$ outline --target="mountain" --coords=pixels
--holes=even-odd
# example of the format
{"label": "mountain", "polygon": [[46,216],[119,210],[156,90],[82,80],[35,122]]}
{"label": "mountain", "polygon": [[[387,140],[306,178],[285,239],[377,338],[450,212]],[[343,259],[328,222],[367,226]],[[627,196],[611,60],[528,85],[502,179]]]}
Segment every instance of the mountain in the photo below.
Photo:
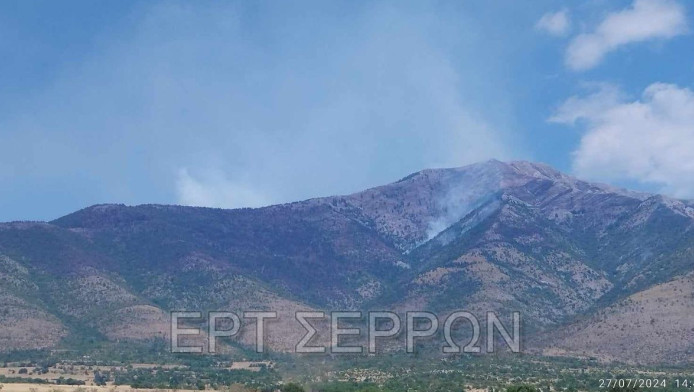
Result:
{"label": "mountain", "polygon": [[[529,349],[550,354],[592,356],[613,360],[680,362],[694,361],[694,341],[669,329],[680,346],[655,344],[629,345],[633,340],[651,340],[659,321],[623,333],[595,334],[596,329],[605,330],[639,318],[634,309],[643,309],[665,319],[678,319],[675,312],[666,316],[644,302],[682,304],[694,291],[687,277],[694,269],[694,203],[582,181],[541,164],[525,162],[503,163],[495,160],[459,168],[424,170],[387,185],[352,194],[253,209],[230,210],[158,205],[96,205],[47,223],[20,222],[0,224],[0,315],[0,350],[69,346],[76,336],[89,336],[96,340],[145,342],[167,336],[169,310],[216,310],[280,309],[288,314],[295,309],[320,310],[367,309],[430,310],[443,314],[459,308],[476,312],[520,310],[533,336]],[[278,325],[268,345],[279,351],[290,349],[304,330],[291,323]],[[26,339],[26,330],[44,331],[39,339]],[[239,343],[252,343],[252,327]]]}
{"label": "mountain", "polygon": [[[624,360],[624,358],[647,358],[651,363],[680,362],[691,362],[691,345],[686,342],[694,341],[694,273],[665,282],[634,294],[594,313],[579,322],[572,323],[553,332],[551,337],[552,345],[542,349],[545,355],[579,355],[585,357],[595,357],[605,361]],[[607,345],[611,346],[610,350],[603,349]]]}

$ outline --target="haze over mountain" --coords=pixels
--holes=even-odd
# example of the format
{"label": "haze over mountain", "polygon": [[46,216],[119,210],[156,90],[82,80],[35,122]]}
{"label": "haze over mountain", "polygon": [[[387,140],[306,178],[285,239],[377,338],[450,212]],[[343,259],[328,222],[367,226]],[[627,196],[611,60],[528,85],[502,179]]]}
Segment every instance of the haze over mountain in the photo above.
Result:
{"label": "haze over mountain", "polygon": [[[529,339],[528,350],[548,354],[593,356],[609,360],[645,362],[681,362],[694,361],[694,321],[692,317],[694,256],[694,203],[582,181],[539,163],[490,161],[459,168],[422,170],[394,183],[350,195],[321,198],[263,208],[230,210],[158,205],[96,205],[50,222],[13,222],[0,225],[0,350],[70,347],[76,337],[87,335],[98,340],[145,342],[168,335],[168,311],[179,310],[319,309],[324,310],[363,309],[431,310],[442,314],[461,309],[477,312],[520,310],[534,338]],[[282,351],[293,346],[304,330],[279,323],[269,341],[270,348]],[[250,335],[244,335],[240,344],[252,342]]]}

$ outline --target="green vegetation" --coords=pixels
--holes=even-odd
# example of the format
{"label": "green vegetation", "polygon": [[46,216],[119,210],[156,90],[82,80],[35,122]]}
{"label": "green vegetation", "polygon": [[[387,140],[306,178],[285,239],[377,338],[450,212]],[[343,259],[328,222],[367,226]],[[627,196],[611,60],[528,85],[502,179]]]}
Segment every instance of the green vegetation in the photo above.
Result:
{"label": "green vegetation", "polygon": [[538,392],[537,388],[527,385],[517,385],[515,386],[511,386],[506,389],[506,392]]}
{"label": "green vegetation", "polygon": [[305,392],[305,389],[299,385],[294,383],[289,383],[281,388],[281,392]]}
{"label": "green vegetation", "polygon": [[[398,355],[388,355],[376,357],[354,356],[335,359],[308,356],[301,359],[286,357],[276,359],[276,367],[258,367],[259,371],[243,370],[231,370],[228,362],[218,362],[216,357],[192,356],[176,365],[159,365],[145,366],[97,364],[91,361],[52,363],[49,372],[54,375],[57,369],[74,371],[74,375],[67,374],[58,378],[42,379],[11,377],[0,377],[0,383],[30,382],[69,385],[84,385],[85,369],[89,374],[87,385],[125,385],[141,389],[171,389],[216,390],[240,392],[371,392],[458,392],[474,390],[517,392],[573,392],[582,391],[637,392],[633,389],[600,387],[600,379],[654,379],[667,380],[667,387],[657,388],[658,392],[676,391],[674,379],[692,379],[693,374],[687,368],[647,368],[622,365],[608,365],[589,360],[504,356],[462,356],[436,360]],[[48,370],[35,362],[7,363],[15,370],[28,368],[28,376],[44,374]],[[82,380],[77,379],[77,374],[81,375]]]}
{"label": "green vegetation", "polygon": [[276,385],[280,379],[277,373],[267,369],[262,369],[257,372],[242,370],[232,370],[206,367],[200,368],[183,368],[169,369],[160,367],[152,369],[130,369],[112,372],[111,376],[115,385],[129,385],[135,388],[205,389],[208,385],[211,389],[216,389],[234,384],[267,386]]}

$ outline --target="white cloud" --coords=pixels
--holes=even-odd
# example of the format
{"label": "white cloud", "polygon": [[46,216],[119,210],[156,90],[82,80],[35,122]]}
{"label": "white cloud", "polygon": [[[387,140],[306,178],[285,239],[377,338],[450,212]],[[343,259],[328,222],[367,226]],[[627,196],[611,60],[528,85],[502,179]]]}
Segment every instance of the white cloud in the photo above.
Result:
{"label": "white cloud", "polygon": [[587,130],[573,156],[574,171],[579,175],[600,180],[634,180],[647,184],[654,184],[661,187],[660,191],[677,197],[694,198],[694,91],[671,84],[655,83],[645,89],[640,99],[626,102],[615,88],[603,86],[597,93],[584,97],[574,97],[567,100],[550,120],[568,124],[583,122]]}
{"label": "white cloud", "polygon": [[270,204],[266,197],[253,189],[244,184],[235,182],[230,180],[222,173],[216,170],[207,171],[197,178],[191,175],[186,167],[179,170],[176,183],[177,189],[178,203],[183,205],[225,208],[258,207]]}
{"label": "white cloud", "polygon": [[597,27],[593,32],[581,34],[575,37],[568,47],[565,60],[568,66],[575,70],[584,70],[592,68],[599,64],[606,54],[624,45],[656,39],[668,39],[684,33],[688,30],[685,8],[673,0],[636,0],[629,8],[609,14]]}
{"label": "white cloud", "polygon": [[570,26],[570,21],[568,13],[566,10],[556,12],[552,12],[544,14],[535,25],[536,29],[544,31],[555,36],[564,36],[568,33]]}
{"label": "white cloud", "polygon": [[614,107],[623,99],[623,95],[620,89],[613,85],[606,83],[597,83],[595,84],[588,84],[587,87],[593,87],[595,91],[586,97],[575,96],[571,97],[564,102],[550,119],[551,122],[570,124],[574,124],[580,119],[590,118],[595,114],[606,108]]}

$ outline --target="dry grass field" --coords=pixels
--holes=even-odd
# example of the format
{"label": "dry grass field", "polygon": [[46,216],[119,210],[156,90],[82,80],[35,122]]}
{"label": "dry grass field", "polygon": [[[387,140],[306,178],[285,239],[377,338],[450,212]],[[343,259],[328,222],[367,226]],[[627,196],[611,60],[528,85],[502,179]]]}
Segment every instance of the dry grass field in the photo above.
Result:
{"label": "dry grass field", "polygon": [[[162,369],[175,369],[184,371],[189,368],[184,365],[167,365],[138,363],[121,366],[78,365],[67,362],[63,362],[43,370],[36,367],[23,367],[16,363],[0,368],[0,375],[18,381],[26,380],[26,382],[12,383],[0,383],[0,392],[64,392],[109,392],[132,391],[168,391],[168,389],[153,389],[133,388],[126,386],[115,386],[112,379],[108,381],[105,386],[96,386],[94,379],[96,373],[120,372],[135,369],[151,370],[155,372]],[[258,372],[263,368],[274,368],[274,363],[270,361],[242,361],[229,364],[225,369],[232,370]],[[252,391],[239,384],[221,388],[227,392],[244,392]],[[81,382],[85,385],[58,385],[57,380],[61,379]],[[36,383],[36,380],[44,380],[46,384]],[[183,389],[177,389],[176,392],[183,392]]]}
{"label": "dry grass field", "polygon": [[[0,384],[3,385],[2,392],[124,392],[147,391],[169,392],[173,392],[173,390],[169,390],[159,389],[155,390],[135,389],[125,386],[121,386],[117,387],[113,386],[103,386],[99,387],[95,386],[83,387],[56,385],[28,384],[14,383],[12,384]],[[245,391],[244,389],[236,389],[238,392]],[[176,392],[187,392],[183,390],[176,390]],[[234,391],[232,388],[230,391]]]}
{"label": "dry grass field", "polygon": [[[66,379],[70,378],[75,380],[84,381],[87,386],[92,385],[95,372],[103,372],[113,370],[122,370],[124,366],[89,366],[60,363],[55,366],[48,368],[48,373],[41,373],[38,368],[32,367],[25,367],[16,366],[0,367],[0,376],[28,379],[39,379],[51,382],[61,377]],[[137,364],[132,364],[131,367],[135,369],[173,368],[181,366],[171,365]],[[3,388],[2,392],[6,392]]]}

